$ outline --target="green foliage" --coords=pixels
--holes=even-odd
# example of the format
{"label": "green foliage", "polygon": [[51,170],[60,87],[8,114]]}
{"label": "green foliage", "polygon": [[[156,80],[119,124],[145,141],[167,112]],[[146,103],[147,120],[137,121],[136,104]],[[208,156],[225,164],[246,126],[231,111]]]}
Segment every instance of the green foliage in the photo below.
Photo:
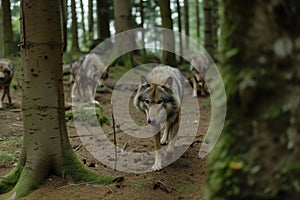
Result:
{"label": "green foliage", "polygon": [[[73,119],[74,117],[74,113],[72,112],[76,112],[76,120],[86,123],[92,126],[96,126],[100,124],[101,125],[105,124],[109,125],[110,124],[109,120],[105,114],[102,106],[98,104],[95,104],[94,109],[89,109],[89,108],[76,111],[72,111],[72,110],[66,112],[65,116],[67,121]],[[98,120],[95,120],[95,116],[96,118]]]}

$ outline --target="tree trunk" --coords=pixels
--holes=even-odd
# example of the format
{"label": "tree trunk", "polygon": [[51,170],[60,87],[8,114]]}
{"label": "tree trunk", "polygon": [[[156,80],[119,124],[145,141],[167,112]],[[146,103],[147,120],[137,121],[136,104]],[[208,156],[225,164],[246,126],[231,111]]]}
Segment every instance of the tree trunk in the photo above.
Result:
{"label": "tree trunk", "polygon": [[[140,27],[143,28],[144,28],[144,4],[143,0],[140,0],[140,14],[141,20]],[[142,30],[142,37],[141,42],[143,50],[144,55],[146,53],[144,37],[144,33]]]}
{"label": "tree trunk", "polygon": [[210,3],[212,3],[212,29],[213,41],[214,57],[213,57],[215,62],[218,62],[219,60],[219,54],[218,49],[219,51],[218,44],[219,40],[218,39],[219,20],[219,4],[218,0],[214,0]]}
{"label": "tree trunk", "polygon": [[[0,32],[0,57],[2,57],[3,59],[4,55],[4,42],[3,33],[3,29],[1,29]],[[2,11],[3,13],[2,6],[1,4],[0,7],[0,12],[1,10],[0,15],[0,27],[3,27],[3,16]]]}
{"label": "tree trunk", "polygon": [[211,0],[203,0],[204,16],[204,29],[205,34],[204,35],[204,46],[206,50],[213,59],[214,59],[214,49],[213,42],[212,17],[212,13]]}
{"label": "tree trunk", "polygon": [[94,6],[93,0],[88,0],[88,23],[89,39],[91,43],[94,39],[94,21],[93,12],[94,14],[93,10]]}
{"label": "tree trunk", "polygon": [[61,0],[61,5],[60,3],[61,7],[62,17],[62,28],[63,44],[63,52],[66,52],[67,50],[68,41],[68,37],[67,32],[68,32],[67,28],[68,16],[68,11],[67,6],[68,4],[68,0]]}
{"label": "tree trunk", "polygon": [[[114,0],[114,15],[116,28],[116,32],[119,33],[130,29],[130,16],[129,1],[125,0]],[[124,51],[124,49],[130,46],[135,44],[134,38],[132,34],[128,33],[128,37],[126,38],[117,38],[115,45],[117,47],[117,51],[120,53]],[[124,65],[128,67],[133,66],[133,60],[132,53],[128,53],[124,55],[123,54],[122,58]]]}
{"label": "tree trunk", "polygon": [[101,39],[106,39],[110,37],[109,22],[109,5],[107,0],[97,0],[97,15],[98,19],[97,23],[98,29],[98,38]]}
{"label": "tree trunk", "polygon": [[[181,19],[181,9],[179,0],[176,0],[176,5],[178,16],[178,30],[181,34],[182,32]],[[179,38],[179,49],[180,55],[184,55],[183,54],[183,44],[181,35],[180,33]],[[184,57],[180,56],[179,61],[181,63],[183,62],[183,58]]]}
{"label": "tree trunk", "polygon": [[[163,32],[163,48],[165,49],[169,49],[170,51],[163,50],[162,63],[164,64],[172,66],[176,66],[176,57],[174,53],[171,52],[175,52],[175,45],[174,34],[171,32]],[[165,28],[172,30],[173,30],[173,24],[171,16],[170,1],[171,0],[158,0],[158,3],[160,7],[160,11],[162,20],[162,27]]]}
{"label": "tree trunk", "polygon": [[208,187],[210,199],[240,199],[283,200],[298,199],[300,195],[299,185],[300,175],[299,159],[300,155],[300,94],[300,72],[299,68],[300,46],[296,41],[300,41],[300,2],[283,0],[273,1],[244,1],[222,0],[223,5],[221,29],[222,37],[221,60],[227,87],[228,107],[227,125],[209,159],[208,172]]}
{"label": "tree trunk", "polygon": [[1,26],[3,31],[4,49],[4,56],[8,56],[14,52],[14,48],[13,33],[11,20],[11,16],[10,1],[8,0],[2,0],[2,8],[3,22],[3,26]]}
{"label": "tree trunk", "polygon": [[76,4],[75,0],[71,0],[71,4],[72,20],[72,48],[71,46],[72,52],[76,52],[75,53],[80,51],[78,37],[78,29],[76,9]]}
{"label": "tree trunk", "polygon": [[80,0],[81,17],[81,28],[83,33],[82,35],[83,39],[83,43],[86,44],[87,40],[86,34],[85,21],[85,17],[84,13],[85,13],[84,9],[83,0]]}
{"label": "tree trunk", "polygon": [[196,35],[199,42],[201,38],[200,25],[201,25],[200,22],[200,17],[199,4],[199,0],[195,0],[196,18]]}
{"label": "tree trunk", "polygon": [[101,177],[87,169],[77,158],[74,153],[68,139],[65,120],[62,68],[62,46],[60,4],[59,0],[48,1],[40,0],[33,1],[29,0],[23,0],[21,3],[21,40],[23,67],[22,107],[24,132],[22,152],[17,167],[9,174],[0,180],[0,193],[8,192],[9,190],[13,189],[9,196],[13,194],[18,198],[26,195],[36,188],[48,177],[50,173],[65,177],[69,176],[76,181],[83,181],[100,180],[107,183],[112,179],[105,177]]}
{"label": "tree trunk", "polygon": [[[184,0],[184,23],[185,33],[188,37],[189,35],[189,5],[188,0]],[[189,49],[189,39],[190,38],[186,37],[185,46],[186,49]]]}

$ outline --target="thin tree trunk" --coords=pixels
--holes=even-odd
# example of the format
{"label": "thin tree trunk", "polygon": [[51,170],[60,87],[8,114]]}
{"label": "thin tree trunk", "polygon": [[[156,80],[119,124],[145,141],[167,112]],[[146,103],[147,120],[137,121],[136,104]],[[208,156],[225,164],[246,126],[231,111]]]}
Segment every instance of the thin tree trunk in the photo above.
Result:
{"label": "thin tree trunk", "polygon": [[[164,64],[174,66],[172,67],[176,66],[176,58],[174,53],[171,52],[175,52],[175,45],[174,34],[171,32],[163,32],[163,46],[165,50],[163,51],[162,62]],[[170,1],[171,0],[158,0],[158,3],[160,7],[160,11],[162,20],[162,27],[165,28],[172,30],[173,30],[173,24],[171,16]],[[171,51],[166,51],[166,49],[170,50]]]}
{"label": "thin tree trunk", "polygon": [[13,33],[11,19],[11,13],[10,4],[10,0],[2,0],[2,9],[3,21],[3,25],[1,29],[3,29],[4,50],[4,56],[8,56],[14,52],[14,48]]}
{"label": "thin tree trunk", "polygon": [[[125,0],[114,0],[114,15],[116,28],[116,32],[119,33],[130,29],[130,21],[131,15],[130,17],[129,1]],[[124,50],[125,49],[131,45],[135,45],[135,42],[132,34],[128,32],[128,37],[126,38],[118,38],[116,42],[116,45],[118,49],[119,53],[123,52]],[[129,53],[122,56],[122,59],[124,63],[124,65],[128,67],[133,66],[133,57],[131,53]]]}
{"label": "thin tree trunk", "polygon": [[214,57],[214,53],[213,36],[212,18],[212,12],[211,1],[209,0],[205,0],[203,1],[204,15],[204,30],[205,34],[204,35],[204,46],[206,50],[213,59]]}
{"label": "thin tree trunk", "polygon": [[92,41],[94,40],[94,19],[93,14],[94,2],[93,0],[89,0],[88,3],[88,26],[89,36],[89,40]]}
{"label": "thin tree trunk", "polygon": [[68,41],[67,32],[67,27],[68,15],[68,11],[67,7],[68,3],[68,0],[61,0],[61,5],[60,3],[61,7],[62,17],[62,27],[63,43],[63,52],[66,52],[67,50]]}
{"label": "thin tree trunk", "polygon": [[110,37],[109,22],[109,5],[107,0],[97,0],[97,15],[98,19],[97,23],[98,29],[98,38],[101,39],[105,39]]}
{"label": "thin tree trunk", "polygon": [[[3,59],[4,55],[4,42],[3,33],[3,29],[1,29],[0,32],[0,57],[2,57]],[[2,11],[3,13],[2,9],[2,5],[0,5],[0,11],[1,9],[0,16],[0,27],[3,27],[3,16]]]}
{"label": "thin tree trunk", "polygon": [[[188,37],[189,35],[189,5],[188,0],[184,0],[184,19],[185,33]],[[189,46],[189,40],[187,36],[186,38],[185,44],[185,48],[187,48],[188,50]]]}
{"label": "thin tree trunk", "polygon": [[71,4],[72,20],[72,48],[71,46],[72,52],[78,52],[80,51],[78,37],[78,30],[77,17],[76,6],[76,2],[75,0],[71,0]]}
{"label": "thin tree trunk", "polygon": [[[144,26],[144,4],[143,0],[140,0],[140,14],[141,20],[140,27],[143,28]],[[144,37],[144,32],[142,30],[142,41],[141,45],[142,44],[143,51],[144,55],[146,53]]]}
{"label": "thin tree trunk", "polygon": [[300,25],[300,1],[279,0],[274,2],[264,1],[246,1],[222,0],[223,7],[221,28],[222,30],[221,47],[223,75],[226,81],[228,102],[227,125],[223,131],[220,139],[210,156],[208,168],[208,187],[209,199],[240,199],[283,200],[298,199],[300,195],[299,187],[300,173],[299,161],[300,155],[300,102],[299,98],[300,86],[299,60],[300,56],[299,46],[295,45],[299,39]]}
{"label": "thin tree trunk", "polygon": [[85,17],[84,12],[85,14],[84,9],[83,0],[80,0],[81,17],[81,28],[83,33],[82,35],[83,39],[83,43],[86,44],[87,40],[86,34],[85,21]]}
{"label": "thin tree trunk", "polygon": [[[176,5],[178,16],[178,30],[181,34],[182,32],[181,19],[181,9],[179,0],[176,0]],[[179,49],[180,55],[184,55],[183,54],[183,44],[181,35],[180,33],[179,38]],[[181,63],[183,62],[183,58],[184,57],[180,56],[179,61]]]}
{"label": "thin tree trunk", "polygon": [[196,9],[195,7],[196,11],[196,35],[199,41],[200,41],[201,36],[200,33],[201,33],[200,30],[200,24],[201,26],[200,21],[200,17],[199,4],[199,0],[195,0],[196,6],[195,5]]}

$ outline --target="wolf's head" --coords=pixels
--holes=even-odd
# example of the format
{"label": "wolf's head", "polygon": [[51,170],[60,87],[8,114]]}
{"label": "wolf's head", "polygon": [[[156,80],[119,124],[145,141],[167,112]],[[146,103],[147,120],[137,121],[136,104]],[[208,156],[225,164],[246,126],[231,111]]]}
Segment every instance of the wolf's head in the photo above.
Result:
{"label": "wolf's head", "polygon": [[147,123],[153,125],[163,123],[178,110],[178,105],[172,91],[173,78],[171,77],[167,78],[163,84],[159,84],[151,83],[147,80],[145,76],[141,76],[139,89],[134,99],[134,105],[145,113],[147,117]]}
{"label": "wolf's head", "polygon": [[13,73],[13,68],[11,68],[11,63],[7,61],[0,61],[0,84],[7,82],[7,80],[8,80],[12,77]]}

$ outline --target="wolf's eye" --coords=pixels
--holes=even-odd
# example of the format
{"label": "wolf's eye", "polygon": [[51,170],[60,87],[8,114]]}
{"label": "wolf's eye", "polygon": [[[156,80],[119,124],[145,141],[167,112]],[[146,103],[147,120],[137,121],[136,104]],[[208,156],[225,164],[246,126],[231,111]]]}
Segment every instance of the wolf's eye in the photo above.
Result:
{"label": "wolf's eye", "polygon": [[163,100],[161,99],[157,101],[157,104],[159,104],[163,103]]}
{"label": "wolf's eye", "polygon": [[147,99],[146,99],[143,101],[147,104],[149,104],[151,102]]}

